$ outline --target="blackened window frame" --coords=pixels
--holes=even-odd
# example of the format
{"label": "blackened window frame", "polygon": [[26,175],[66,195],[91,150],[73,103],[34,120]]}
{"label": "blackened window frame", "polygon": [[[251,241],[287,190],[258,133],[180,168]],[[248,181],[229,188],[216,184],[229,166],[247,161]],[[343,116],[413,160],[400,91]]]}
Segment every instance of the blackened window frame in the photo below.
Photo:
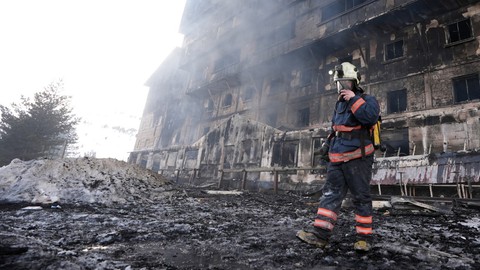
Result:
{"label": "blackened window frame", "polygon": [[401,90],[396,90],[388,92],[387,95],[387,113],[390,114],[397,113],[401,113],[407,111],[407,90],[405,89],[399,89]]}
{"label": "blackened window frame", "polygon": [[[398,156],[405,156],[410,155],[409,140],[409,127],[397,127],[392,130],[388,130],[382,134],[382,143],[386,148],[385,154],[384,152],[385,157]],[[399,151],[400,148],[400,153]]]}
{"label": "blackened window frame", "polygon": [[304,87],[312,84],[313,79],[314,75],[314,69],[305,69],[301,71],[299,87]]}
{"label": "blackened window frame", "polygon": [[267,114],[266,113],[265,120],[266,124],[272,126],[272,127],[276,127],[278,121],[278,117],[276,112],[271,112]]}
{"label": "blackened window frame", "polygon": [[[298,167],[298,160],[299,146],[300,142],[297,140],[281,141],[273,143],[273,153],[271,162],[271,166],[277,166],[290,168],[294,168]],[[292,174],[297,172],[293,170],[287,172],[287,174]]]}
{"label": "blackened window frame", "polygon": [[214,110],[214,106],[215,106],[213,101],[212,99],[208,99],[206,108],[206,112],[213,112]]}
{"label": "blackened window frame", "polygon": [[254,96],[255,91],[254,87],[250,86],[246,88],[245,89],[243,93],[243,100],[244,102],[248,102],[252,100]]}
{"label": "blackened window frame", "polygon": [[[468,19],[464,19],[456,21],[447,25],[445,29],[446,29],[446,46],[456,45],[461,43],[470,41],[475,39],[473,33],[472,23],[470,18],[466,18]],[[460,30],[460,26],[464,27],[468,27],[468,29],[463,29],[463,33],[468,32],[468,36],[463,38],[459,35],[462,35],[462,31]],[[455,37],[455,40],[452,40],[452,31],[457,29],[457,33],[458,37]],[[463,23],[467,23],[464,26]]]}
{"label": "blackened window frame", "polygon": [[296,21],[292,21],[287,23],[260,37],[257,42],[258,46],[260,50],[266,49],[285,42],[294,38],[295,36]]}
{"label": "blackened window frame", "polygon": [[297,112],[297,125],[301,127],[306,127],[310,125],[310,108],[308,107],[300,109]]}
{"label": "blackened window frame", "polygon": [[222,104],[224,108],[229,107],[232,105],[233,99],[233,95],[229,93],[227,94],[226,94],[223,100],[223,104]]}
{"label": "blackened window frame", "polygon": [[[474,73],[456,77],[452,78],[453,103],[455,104],[459,103],[468,102],[480,99],[480,77],[478,73]],[[460,93],[464,91],[466,93]],[[464,87],[462,89],[459,87]]]}
{"label": "blackened window frame", "polygon": [[[392,61],[402,58],[405,56],[405,44],[403,39],[401,39],[385,44],[384,49],[384,60],[385,62]],[[393,55],[389,56],[389,51],[392,51]]]}
{"label": "blackened window frame", "polygon": [[[321,13],[322,15],[320,24],[326,23],[327,22],[335,18],[343,15],[356,9],[371,3],[375,1],[373,0],[341,0],[339,1],[335,1],[323,7],[322,6]],[[329,10],[328,9],[334,9],[336,5],[338,10],[330,10],[332,12],[325,16]]]}
{"label": "blackened window frame", "polygon": [[233,52],[223,54],[222,56],[215,60],[214,64],[214,68],[213,73],[217,73],[230,67],[239,63],[240,61],[240,51],[238,50],[236,51],[231,51]]}
{"label": "blackened window frame", "polygon": [[283,77],[279,76],[277,77],[275,77],[270,80],[270,90],[268,94],[270,96],[276,95],[280,93],[284,90],[284,81]]}

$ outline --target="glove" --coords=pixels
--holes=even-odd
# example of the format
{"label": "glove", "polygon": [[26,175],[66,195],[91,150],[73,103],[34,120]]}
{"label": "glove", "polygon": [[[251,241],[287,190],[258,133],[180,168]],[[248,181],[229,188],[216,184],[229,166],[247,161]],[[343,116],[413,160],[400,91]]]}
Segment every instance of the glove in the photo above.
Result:
{"label": "glove", "polygon": [[320,156],[320,158],[328,162],[330,161],[329,158],[328,154],[330,145],[326,142],[324,142],[321,147],[318,151],[318,153]]}

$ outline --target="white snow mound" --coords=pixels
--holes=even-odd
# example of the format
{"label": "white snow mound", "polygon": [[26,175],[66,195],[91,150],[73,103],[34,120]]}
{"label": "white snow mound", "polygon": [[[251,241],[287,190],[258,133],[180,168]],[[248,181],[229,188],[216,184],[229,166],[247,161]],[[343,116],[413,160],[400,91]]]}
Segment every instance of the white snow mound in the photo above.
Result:
{"label": "white snow mound", "polygon": [[0,167],[0,202],[19,203],[23,202],[34,203],[75,203],[86,204],[94,203],[110,205],[117,203],[148,203],[155,199],[159,192],[164,191],[163,187],[168,181],[161,176],[153,172],[125,162],[114,159],[76,158],[75,159],[39,160],[22,161],[18,159],[13,160],[9,165]]}

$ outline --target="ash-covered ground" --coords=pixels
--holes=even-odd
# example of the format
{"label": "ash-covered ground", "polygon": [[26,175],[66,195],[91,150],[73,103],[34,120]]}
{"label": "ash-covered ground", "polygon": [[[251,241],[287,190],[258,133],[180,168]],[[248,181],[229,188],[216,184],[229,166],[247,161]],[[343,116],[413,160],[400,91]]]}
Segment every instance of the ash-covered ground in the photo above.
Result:
{"label": "ash-covered ground", "polygon": [[280,194],[244,192],[225,194],[216,194],[205,189],[177,186],[148,171],[126,163],[109,159],[71,159],[54,161],[45,160],[24,162],[17,160],[0,169],[0,248],[0,269],[480,269],[480,215],[479,210],[455,207],[452,214],[411,212],[394,215],[392,209],[376,210],[374,216],[376,237],[371,252],[359,255],[353,251],[354,227],[352,209],[345,207],[342,211],[329,247],[325,252],[300,242],[295,236],[297,230],[310,227],[316,211],[318,198],[295,193]]}

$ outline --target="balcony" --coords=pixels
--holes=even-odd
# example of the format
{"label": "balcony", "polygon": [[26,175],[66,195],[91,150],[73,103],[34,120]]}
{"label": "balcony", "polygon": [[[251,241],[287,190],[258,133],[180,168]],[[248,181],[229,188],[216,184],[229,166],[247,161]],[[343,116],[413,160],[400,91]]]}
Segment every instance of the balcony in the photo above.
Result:
{"label": "balcony", "polygon": [[196,80],[194,81],[192,80],[187,89],[186,93],[190,95],[197,95],[208,94],[208,92],[219,92],[228,88],[238,86],[240,83],[240,73],[241,67],[240,62],[232,65],[228,66],[213,73],[207,78]]}

